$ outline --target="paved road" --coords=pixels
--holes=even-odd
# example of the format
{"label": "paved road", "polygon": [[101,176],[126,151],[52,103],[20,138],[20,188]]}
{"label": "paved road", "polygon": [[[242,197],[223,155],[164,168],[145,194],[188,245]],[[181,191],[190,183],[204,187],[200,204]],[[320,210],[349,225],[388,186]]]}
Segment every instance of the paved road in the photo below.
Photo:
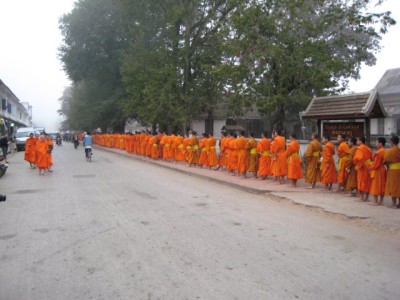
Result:
{"label": "paved road", "polygon": [[397,283],[400,272],[400,243],[398,235],[373,231],[356,223],[272,200],[267,196],[255,195],[139,161],[96,150],[91,164],[83,158],[83,149],[74,150],[70,143],[54,150],[54,173],[47,176],[40,176],[23,161],[23,152],[13,155],[6,175],[0,179],[0,190],[8,195],[7,203],[0,203],[0,299],[247,299],[400,299],[400,287]]}

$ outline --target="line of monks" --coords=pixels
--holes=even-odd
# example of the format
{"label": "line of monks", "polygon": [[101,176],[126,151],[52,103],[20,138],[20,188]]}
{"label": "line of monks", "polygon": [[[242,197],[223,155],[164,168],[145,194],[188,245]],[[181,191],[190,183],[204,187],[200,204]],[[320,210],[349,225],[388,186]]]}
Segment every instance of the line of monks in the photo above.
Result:
{"label": "line of monks", "polygon": [[[303,166],[305,170],[304,180],[311,185],[307,188],[314,188],[317,182],[322,182],[327,190],[331,190],[334,183],[338,185],[337,191],[347,191],[351,197],[359,194],[359,201],[369,201],[369,194],[374,195],[373,205],[382,205],[384,195],[392,196],[393,208],[400,208],[400,149],[398,145],[398,137],[391,137],[391,148],[385,150],[385,138],[378,138],[376,142],[377,151],[373,154],[371,149],[365,144],[365,137],[346,139],[344,135],[338,135],[338,143],[337,147],[331,142],[328,136],[323,137],[322,144],[318,141],[317,134],[313,134],[304,155],[300,155],[300,145],[294,133],[289,136],[290,142],[286,144],[286,139],[278,131],[274,131],[270,140],[265,132],[259,141],[255,139],[252,132],[249,137],[245,137],[245,131],[239,134],[222,132],[222,136],[219,142],[219,154],[217,154],[217,139],[211,134],[204,133],[199,139],[196,132],[191,131],[185,136],[175,134],[167,135],[160,132],[156,135],[143,132],[132,134],[97,134],[93,136],[94,143],[106,147],[118,148],[129,153],[172,162],[185,162],[190,166],[200,166],[216,170],[220,169],[227,170],[231,175],[235,175],[245,178],[251,173],[253,178],[265,179],[269,176],[274,176],[276,183],[283,184],[285,177],[291,181],[291,186],[295,187],[299,179],[303,178]],[[334,156],[338,157],[337,163]]]}
{"label": "line of monks", "polygon": [[25,144],[25,153],[24,157],[25,161],[29,162],[31,168],[34,169],[37,167],[39,171],[39,175],[47,175],[47,172],[52,172],[52,167],[53,163],[52,154],[53,147],[54,145],[50,135],[43,133],[39,135],[31,133]]}

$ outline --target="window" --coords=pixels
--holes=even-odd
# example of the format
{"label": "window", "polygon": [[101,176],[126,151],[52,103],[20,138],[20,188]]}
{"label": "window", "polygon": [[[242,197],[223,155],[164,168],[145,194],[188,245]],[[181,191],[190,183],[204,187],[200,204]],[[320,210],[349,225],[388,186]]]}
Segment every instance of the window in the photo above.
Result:
{"label": "window", "polygon": [[378,135],[384,135],[385,131],[384,129],[385,123],[385,119],[381,118],[379,119],[377,119],[377,128],[378,126],[377,131]]}

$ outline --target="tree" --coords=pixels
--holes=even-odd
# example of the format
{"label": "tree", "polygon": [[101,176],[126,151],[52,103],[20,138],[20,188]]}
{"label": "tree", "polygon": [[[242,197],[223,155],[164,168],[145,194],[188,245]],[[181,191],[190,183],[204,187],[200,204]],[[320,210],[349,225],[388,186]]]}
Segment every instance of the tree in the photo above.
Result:
{"label": "tree", "polygon": [[121,102],[124,90],[120,74],[120,62],[122,50],[126,47],[127,43],[123,33],[123,26],[120,22],[121,11],[114,5],[112,0],[82,0],[75,3],[75,6],[71,13],[64,15],[60,20],[60,28],[64,36],[64,42],[58,51],[65,70],[69,77],[74,83],[72,88],[76,89],[74,95],[79,98],[73,100],[72,111],[66,115],[71,126],[76,127],[78,123],[80,128],[91,128],[96,125],[104,130],[111,128],[117,131],[122,131],[125,121],[123,117]]}
{"label": "tree", "polygon": [[[242,5],[241,9],[237,9],[232,19],[232,38],[229,42],[232,55],[236,54],[229,67],[240,71],[234,83],[232,99],[236,102],[251,99],[251,103],[257,103],[263,113],[272,113],[274,128],[283,129],[285,120],[285,112],[292,107],[305,106],[314,95],[322,95],[346,91],[349,78],[358,78],[361,64],[373,65],[376,59],[374,55],[379,49],[379,41],[390,25],[396,24],[389,12],[373,13],[366,11],[372,1],[349,0],[329,0],[325,1],[307,0],[298,1],[286,0],[254,0]],[[376,24],[380,25],[379,29],[374,28]]]}

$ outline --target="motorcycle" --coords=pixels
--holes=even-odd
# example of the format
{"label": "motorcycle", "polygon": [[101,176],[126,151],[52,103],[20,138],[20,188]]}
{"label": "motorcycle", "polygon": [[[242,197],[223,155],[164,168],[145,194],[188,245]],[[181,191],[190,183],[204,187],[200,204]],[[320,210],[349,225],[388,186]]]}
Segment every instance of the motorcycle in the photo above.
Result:
{"label": "motorcycle", "polygon": [[0,158],[0,177],[1,177],[5,174],[8,167],[8,165],[5,161],[4,157],[2,155]]}
{"label": "motorcycle", "polygon": [[57,137],[56,139],[56,143],[59,147],[60,146],[62,145],[62,141],[61,137]]}

